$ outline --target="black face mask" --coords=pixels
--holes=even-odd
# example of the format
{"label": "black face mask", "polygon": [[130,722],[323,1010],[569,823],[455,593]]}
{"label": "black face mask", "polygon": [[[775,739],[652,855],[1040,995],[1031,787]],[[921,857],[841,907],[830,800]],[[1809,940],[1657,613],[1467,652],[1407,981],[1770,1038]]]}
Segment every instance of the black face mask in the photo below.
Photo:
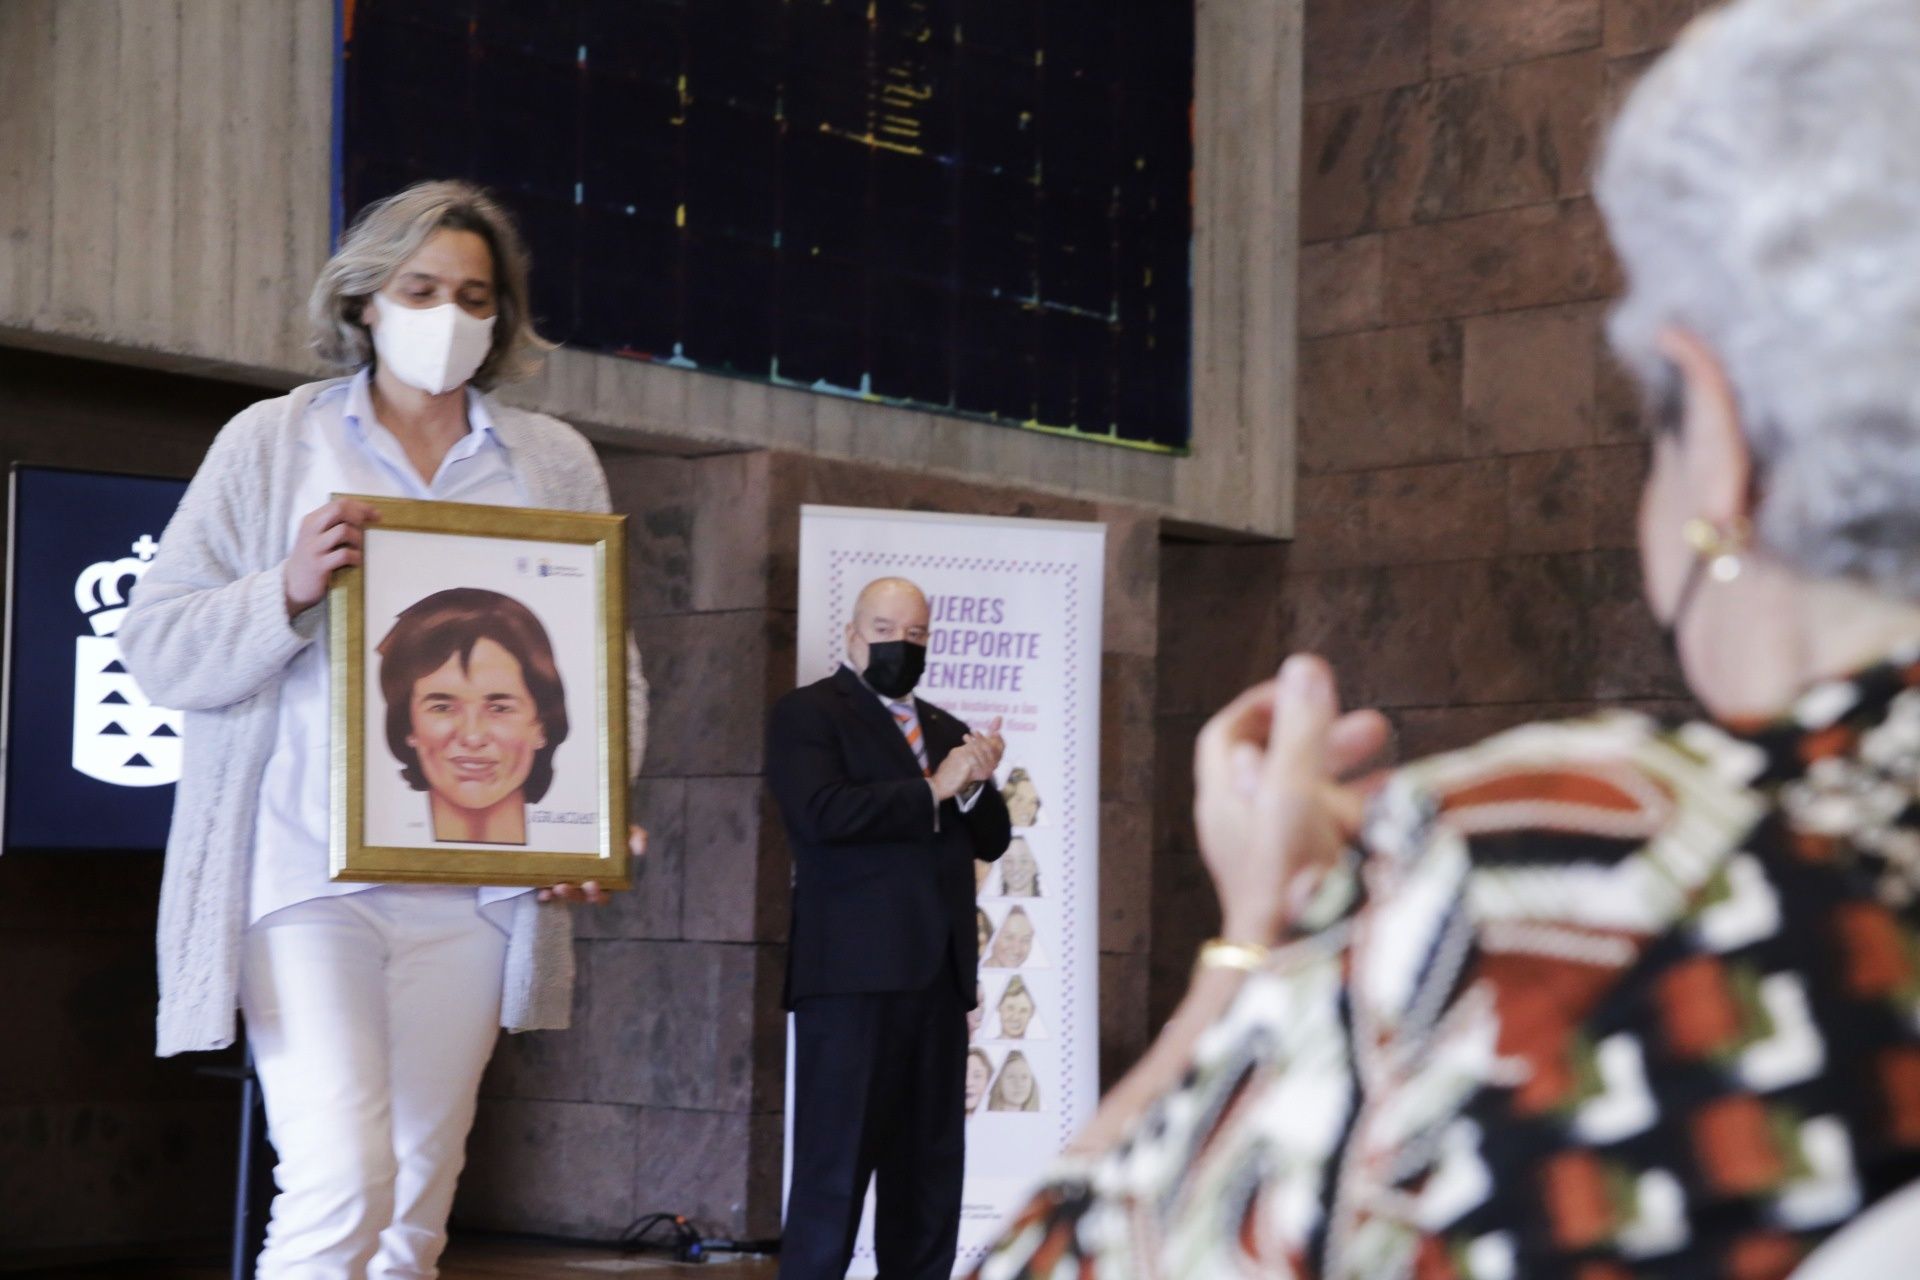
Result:
{"label": "black face mask", "polygon": [[927,650],[925,645],[902,640],[870,643],[868,664],[863,674],[866,681],[874,690],[887,697],[897,699],[906,697],[913,690],[924,672]]}

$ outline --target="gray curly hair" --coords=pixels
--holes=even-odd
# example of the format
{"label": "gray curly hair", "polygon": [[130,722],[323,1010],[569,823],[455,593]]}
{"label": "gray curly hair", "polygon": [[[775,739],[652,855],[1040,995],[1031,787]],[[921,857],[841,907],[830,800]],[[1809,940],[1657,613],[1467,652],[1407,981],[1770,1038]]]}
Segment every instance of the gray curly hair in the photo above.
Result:
{"label": "gray curly hair", "polygon": [[471,381],[482,390],[532,374],[552,345],[535,332],[530,313],[529,256],[510,214],[480,188],[461,181],[431,181],[418,184],[369,205],[355,219],[335,254],[320,271],[309,300],[309,316],[314,329],[313,348],[327,364],[355,371],[373,359],[372,337],[362,318],[366,303],[435,232],[445,229],[471,231],[486,241],[493,259],[497,315],[491,348]]}
{"label": "gray curly hair", "polygon": [[1757,475],[1756,535],[1776,556],[1812,575],[1856,578],[1905,597],[1920,597],[1920,4],[1913,0],[1736,0],[1698,20],[1634,90],[1610,134],[1595,189],[1628,283],[1608,327],[1615,350],[1656,402],[1675,403],[1678,377],[1656,348],[1660,330],[1674,325],[1698,336],[1721,357],[1737,396]]}

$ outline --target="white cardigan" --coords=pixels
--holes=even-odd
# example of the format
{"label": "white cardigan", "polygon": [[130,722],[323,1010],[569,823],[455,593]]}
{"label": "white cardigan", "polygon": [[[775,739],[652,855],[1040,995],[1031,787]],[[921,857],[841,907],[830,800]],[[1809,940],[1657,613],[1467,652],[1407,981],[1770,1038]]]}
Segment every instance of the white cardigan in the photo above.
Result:
{"label": "white cardigan", "polygon": [[[136,586],[118,636],[126,665],[154,703],[185,711],[184,755],[163,875],[157,941],[160,998],[156,1052],[163,1055],[225,1047],[235,1040],[239,966],[259,791],[277,723],[279,684],[289,660],[328,625],[325,602],[288,621],[282,573],[300,425],[314,396],[333,383],[321,381],[246,408],[219,432],[163,537],[153,565]],[[519,897],[509,943],[501,1021],[510,1031],[567,1027],[574,974],[570,907]],[[535,507],[593,512],[610,509],[606,479],[585,437],[553,418],[488,401],[497,431]],[[645,746],[647,690],[637,653],[629,646],[630,769],[636,774]]]}

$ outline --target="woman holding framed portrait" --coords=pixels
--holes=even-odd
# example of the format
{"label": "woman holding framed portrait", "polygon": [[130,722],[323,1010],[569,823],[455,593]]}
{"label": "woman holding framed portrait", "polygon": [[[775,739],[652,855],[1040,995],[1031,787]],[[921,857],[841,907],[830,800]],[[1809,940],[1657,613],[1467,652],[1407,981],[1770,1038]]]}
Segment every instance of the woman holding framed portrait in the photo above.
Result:
{"label": "woman holding framed portrait", "polygon": [[[164,873],[158,938],[160,1055],[231,1045],[242,1010],[280,1164],[261,1278],[433,1275],[483,1071],[500,1029],[565,1028],[573,979],[569,902],[601,900],[600,879],[623,880],[626,855],[644,852],[644,832],[625,826],[625,789],[644,751],[646,687],[618,605],[619,535],[604,475],[588,442],[559,420],[498,404],[487,391],[533,370],[547,349],[529,320],[527,253],[508,215],[476,187],[444,181],[418,185],[367,208],[319,275],[310,304],[319,354],[349,373],[252,406],[221,430],[180,506],[119,632],[125,663],[154,700],[187,712],[186,753]],[[386,530],[464,542],[373,551]]]}

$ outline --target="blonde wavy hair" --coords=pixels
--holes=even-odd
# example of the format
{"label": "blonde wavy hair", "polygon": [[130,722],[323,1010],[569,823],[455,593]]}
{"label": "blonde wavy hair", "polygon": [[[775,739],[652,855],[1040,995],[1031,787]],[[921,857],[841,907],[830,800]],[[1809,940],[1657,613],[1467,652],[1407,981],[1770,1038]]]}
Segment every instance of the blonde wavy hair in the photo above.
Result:
{"label": "blonde wavy hair", "polygon": [[343,370],[357,370],[373,360],[372,337],[362,317],[367,301],[439,230],[470,231],[486,241],[493,261],[497,316],[490,351],[470,381],[481,390],[531,375],[554,345],[539,336],[532,324],[528,283],[530,259],[522,239],[509,213],[481,188],[462,181],[431,181],[418,184],[371,204],[355,219],[338,250],[320,271],[309,300],[309,315],[314,329],[313,348],[324,361]]}

